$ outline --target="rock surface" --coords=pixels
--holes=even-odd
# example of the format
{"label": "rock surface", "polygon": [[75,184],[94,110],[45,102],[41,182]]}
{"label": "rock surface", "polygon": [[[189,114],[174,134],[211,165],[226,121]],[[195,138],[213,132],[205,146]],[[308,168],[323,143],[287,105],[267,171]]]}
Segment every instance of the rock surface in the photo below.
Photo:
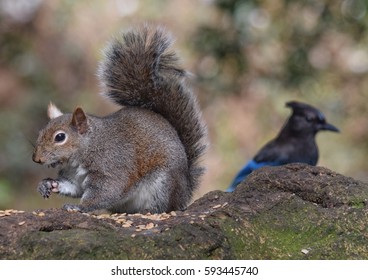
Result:
{"label": "rock surface", "polygon": [[232,194],[214,190],[193,203],[186,211],[155,215],[110,215],[106,214],[96,215],[69,212],[58,209],[39,210],[32,212],[10,210],[0,211],[0,259],[368,259],[368,184],[336,173],[325,168],[296,164],[279,167],[266,167],[254,172]]}

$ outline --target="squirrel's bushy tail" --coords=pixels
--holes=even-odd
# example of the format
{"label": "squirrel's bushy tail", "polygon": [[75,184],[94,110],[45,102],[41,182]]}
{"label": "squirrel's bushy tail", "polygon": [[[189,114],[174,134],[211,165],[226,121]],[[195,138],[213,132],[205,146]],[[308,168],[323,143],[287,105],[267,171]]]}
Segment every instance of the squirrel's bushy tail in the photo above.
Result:
{"label": "squirrel's bushy tail", "polygon": [[167,119],[176,130],[186,151],[191,179],[190,187],[193,191],[198,184],[198,180],[203,172],[203,168],[199,166],[198,160],[206,148],[206,127],[202,119],[201,113],[195,97],[185,84],[186,72],[180,67],[176,54],[170,51],[171,40],[162,28],[152,28],[145,26],[140,29],[123,34],[121,39],[116,39],[110,44],[105,52],[105,58],[99,69],[99,76],[105,87],[104,94],[117,103],[124,106],[136,106],[152,110]]}

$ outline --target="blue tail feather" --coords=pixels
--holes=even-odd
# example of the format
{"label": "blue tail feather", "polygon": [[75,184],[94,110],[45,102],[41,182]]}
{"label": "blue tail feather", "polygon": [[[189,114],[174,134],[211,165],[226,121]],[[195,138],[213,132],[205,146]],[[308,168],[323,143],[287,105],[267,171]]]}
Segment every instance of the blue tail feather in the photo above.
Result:
{"label": "blue tail feather", "polygon": [[247,176],[253,171],[264,166],[275,166],[279,165],[278,163],[266,162],[256,162],[255,160],[251,160],[247,162],[247,163],[238,173],[235,177],[235,178],[229,187],[226,191],[227,192],[233,192],[237,186],[239,184],[243,181],[244,181]]}

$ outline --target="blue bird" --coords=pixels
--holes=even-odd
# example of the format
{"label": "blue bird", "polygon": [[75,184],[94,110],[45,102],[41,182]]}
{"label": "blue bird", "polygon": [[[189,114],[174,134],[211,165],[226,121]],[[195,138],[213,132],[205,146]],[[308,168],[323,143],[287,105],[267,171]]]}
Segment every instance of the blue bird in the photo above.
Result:
{"label": "blue bird", "polygon": [[238,184],[244,180],[252,171],[264,166],[277,166],[297,162],[312,165],[316,165],[319,157],[318,148],[315,139],[317,133],[324,130],[328,131],[339,132],[338,128],[326,122],[325,116],[317,109],[307,104],[294,101],[286,102],[286,106],[293,110],[291,115],[282,128],[277,137],[270,141],[260,149],[253,159],[248,162],[238,173],[226,192],[230,192],[234,191]]}

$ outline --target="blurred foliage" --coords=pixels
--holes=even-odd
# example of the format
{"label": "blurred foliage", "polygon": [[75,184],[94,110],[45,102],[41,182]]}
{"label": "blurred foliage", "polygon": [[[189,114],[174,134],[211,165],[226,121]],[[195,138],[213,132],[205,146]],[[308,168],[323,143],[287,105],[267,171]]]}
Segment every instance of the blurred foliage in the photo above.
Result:
{"label": "blurred foliage", "polygon": [[45,110],[49,101],[56,103],[62,110],[69,111],[80,104],[90,113],[102,115],[117,109],[97,95],[99,85],[95,73],[105,42],[119,31],[144,22],[150,22],[165,25],[176,39],[175,46],[184,64],[194,75],[193,87],[199,97],[209,129],[212,146],[205,160],[208,171],[198,195],[212,189],[224,189],[242,164],[252,157],[260,147],[277,133],[289,112],[283,105],[287,100],[296,99],[313,104],[324,112],[328,120],[343,130],[340,135],[324,134],[318,137],[321,154],[319,163],[344,174],[366,180],[368,140],[368,78],[368,65],[367,0],[263,0],[204,0],[200,1],[180,0],[110,0],[106,1],[90,0],[73,1],[67,0],[1,0],[0,5],[0,124],[0,208],[33,208],[57,206],[66,201],[55,197],[45,202],[35,191],[37,184],[42,178],[55,176],[56,170],[48,170],[31,162],[32,148],[39,130],[47,122]]}
{"label": "blurred foliage", "polygon": [[218,17],[212,22],[207,22],[199,26],[193,40],[193,48],[198,52],[200,60],[197,73],[201,79],[211,83],[210,90],[223,93],[225,88],[228,93],[244,91],[244,82],[249,83],[257,79],[267,80],[271,84],[277,83],[280,87],[301,89],[306,85],[324,79],[324,75],[334,75],[336,79],[364,79],[368,66],[368,57],[365,46],[367,39],[367,0],[321,1],[316,0],[298,1],[276,0],[272,1],[242,0],[215,0],[214,4],[218,11]]}

